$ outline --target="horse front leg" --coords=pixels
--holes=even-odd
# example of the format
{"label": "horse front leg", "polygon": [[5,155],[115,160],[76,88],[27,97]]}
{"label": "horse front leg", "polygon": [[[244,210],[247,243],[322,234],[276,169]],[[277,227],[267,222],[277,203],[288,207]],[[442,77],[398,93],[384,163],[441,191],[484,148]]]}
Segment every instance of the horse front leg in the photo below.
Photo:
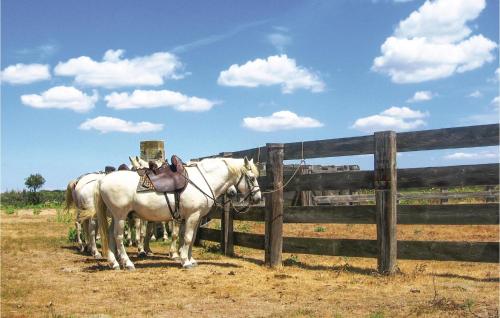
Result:
{"label": "horse front leg", "polygon": [[192,245],[194,241],[194,234],[196,230],[199,223],[200,217],[200,213],[199,211],[192,214],[186,219],[182,245],[180,249],[180,253],[181,263],[184,269],[188,269],[197,265],[193,264],[190,259],[190,249],[192,249]]}
{"label": "horse front leg", "polygon": [[178,251],[178,242],[180,226],[180,223],[176,221],[170,221],[169,223],[169,227],[171,226],[172,230],[171,231],[171,241],[169,255],[170,253],[170,258],[174,260],[179,260],[180,258]]}
{"label": "horse front leg", "polygon": [[201,223],[201,218],[199,218],[199,220],[194,230],[192,241],[192,243],[189,249],[188,256],[190,261],[193,266],[197,266],[198,265],[196,260],[192,257],[192,249],[193,245],[196,240],[197,233],[200,225]]}
{"label": "horse front leg", "polygon": [[118,219],[114,224],[114,235],[121,263],[124,268],[128,270],[135,270],[135,266],[134,265],[129,258],[126,252],[123,240],[124,240],[125,219]]}

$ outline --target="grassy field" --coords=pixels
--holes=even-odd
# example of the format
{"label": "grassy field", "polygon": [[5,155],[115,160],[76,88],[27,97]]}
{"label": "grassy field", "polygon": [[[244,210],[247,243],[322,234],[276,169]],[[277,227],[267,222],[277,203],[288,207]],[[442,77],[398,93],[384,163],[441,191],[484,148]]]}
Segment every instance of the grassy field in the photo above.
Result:
{"label": "grassy field", "polygon": [[[134,317],[353,317],[498,317],[499,264],[421,261],[398,261],[400,273],[392,277],[379,276],[375,271],[376,261],[372,259],[284,254],[284,268],[272,270],[262,265],[263,251],[236,247],[236,258],[228,258],[218,254],[218,245],[208,243],[203,247],[195,247],[194,253],[200,265],[192,270],[182,270],[179,264],[167,258],[167,243],[159,242],[153,244],[154,256],[147,259],[136,259],[133,247],[128,250],[138,269],[134,272],[108,270],[106,263],[78,253],[73,243],[67,239],[72,223],[54,209],[45,209],[34,215],[32,210],[18,210],[10,214],[1,211],[1,317]],[[399,226],[399,238],[498,241],[498,226],[433,226]],[[375,229],[368,225],[309,225],[285,225],[285,233],[299,236],[373,238]],[[239,230],[257,232],[262,230],[258,223],[240,222],[235,225]]]}

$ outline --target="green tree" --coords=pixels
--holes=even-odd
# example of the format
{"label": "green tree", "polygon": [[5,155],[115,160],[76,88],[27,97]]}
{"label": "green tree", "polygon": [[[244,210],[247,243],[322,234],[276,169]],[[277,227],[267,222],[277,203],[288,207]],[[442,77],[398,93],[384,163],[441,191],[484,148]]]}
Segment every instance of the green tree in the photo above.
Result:
{"label": "green tree", "polygon": [[32,174],[28,177],[25,179],[25,183],[26,187],[30,190],[30,194],[28,197],[28,201],[35,204],[40,203],[40,198],[38,194],[37,195],[37,190],[41,188],[45,182],[45,180],[41,174],[37,173],[38,174]]}

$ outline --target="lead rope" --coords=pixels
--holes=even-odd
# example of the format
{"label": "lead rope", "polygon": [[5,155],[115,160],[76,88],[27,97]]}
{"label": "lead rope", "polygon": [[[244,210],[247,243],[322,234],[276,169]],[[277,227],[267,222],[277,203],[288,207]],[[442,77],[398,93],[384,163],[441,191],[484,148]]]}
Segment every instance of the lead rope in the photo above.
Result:
{"label": "lead rope", "polygon": [[274,190],[261,192],[263,194],[268,194],[276,192],[285,188],[292,180],[296,175],[299,170],[304,166],[305,166],[304,151],[304,142],[301,142],[301,159],[299,165],[295,171],[289,179],[288,179],[286,183],[285,183],[280,187]]}
{"label": "lead rope", "polygon": [[[276,189],[269,191],[261,191],[262,194],[268,194],[273,193],[285,188],[292,180],[296,175],[299,170],[305,165],[304,152],[304,142],[301,142],[301,159],[299,165],[292,175],[287,181],[284,185]],[[239,214],[248,212],[250,208],[250,203],[241,210],[238,210],[231,200],[230,202],[231,206],[234,211]],[[257,158],[257,163],[260,164],[260,147],[258,147]],[[245,200],[250,195],[248,195],[242,200]],[[249,194],[253,191],[253,187],[252,189]]]}

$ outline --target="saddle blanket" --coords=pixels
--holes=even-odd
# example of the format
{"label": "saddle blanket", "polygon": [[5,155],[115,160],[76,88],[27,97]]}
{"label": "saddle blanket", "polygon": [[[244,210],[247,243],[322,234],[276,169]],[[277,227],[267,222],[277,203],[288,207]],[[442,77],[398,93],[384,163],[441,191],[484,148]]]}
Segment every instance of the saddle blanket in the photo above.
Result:
{"label": "saddle blanket", "polygon": [[146,173],[145,175],[140,175],[140,179],[138,183],[136,191],[139,192],[156,191],[152,183]]}

